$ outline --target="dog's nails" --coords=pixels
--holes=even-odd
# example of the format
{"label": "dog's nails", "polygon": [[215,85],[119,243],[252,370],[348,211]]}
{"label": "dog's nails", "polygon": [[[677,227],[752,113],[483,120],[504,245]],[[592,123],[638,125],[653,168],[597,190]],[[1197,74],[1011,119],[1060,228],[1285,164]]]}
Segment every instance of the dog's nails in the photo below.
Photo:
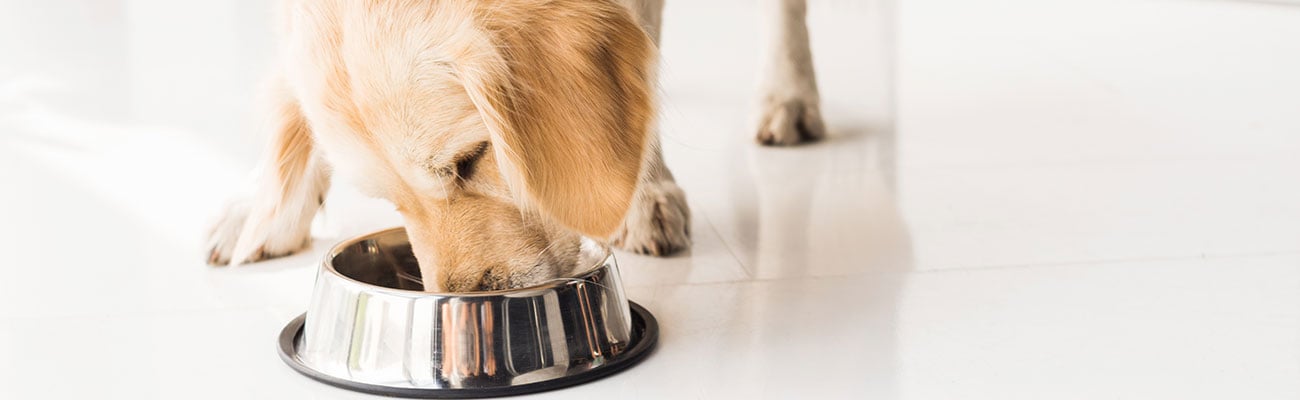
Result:
{"label": "dog's nails", "polygon": [[216,249],[211,249],[209,257],[207,261],[208,264],[214,266],[219,266],[220,252]]}

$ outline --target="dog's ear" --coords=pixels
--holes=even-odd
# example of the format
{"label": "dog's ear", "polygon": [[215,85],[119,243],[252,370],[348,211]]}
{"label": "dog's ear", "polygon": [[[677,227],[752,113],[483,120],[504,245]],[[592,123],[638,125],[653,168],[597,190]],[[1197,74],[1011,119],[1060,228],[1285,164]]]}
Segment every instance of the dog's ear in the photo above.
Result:
{"label": "dog's ear", "polygon": [[584,0],[545,9],[500,10],[484,22],[490,44],[479,42],[482,51],[471,51],[456,68],[466,91],[486,123],[501,170],[517,196],[559,222],[586,235],[603,238],[612,234],[619,226],[634,195],[647,146],[651,143],[648,133],[653,118],[652,93],[654,46],[625,9],[611,3]]}

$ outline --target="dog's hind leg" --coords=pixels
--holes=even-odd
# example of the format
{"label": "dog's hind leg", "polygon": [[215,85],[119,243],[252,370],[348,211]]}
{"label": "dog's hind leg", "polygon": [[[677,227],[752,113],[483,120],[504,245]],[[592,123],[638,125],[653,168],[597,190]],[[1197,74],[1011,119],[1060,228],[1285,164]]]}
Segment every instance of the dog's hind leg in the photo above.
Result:
{"label": "dog's hind leg", "polygon": [[763,11],[766,15],[765,22],[768,38],[772,41],[767,46],[762,81],[762,94],[756,140],[765,145],[792,145],[800,142],[817,140],[825,137],[825,129],[820,115],[819,94],[815,77],[806,21],[806,0],[766,0]]}
{"label": "dog's hind leg", "polygon": [[307,247],[310,241],[310,228],[312,220],[321,206],[330,181],[329,169],[314,149],[312,135],[296,101],[282,80],[277,79],[267,86],[264,123],[271,139],[255,172],[252,193],[239,196],[230,201],[208,233],[208,262],[213,265],[236,264],[287,255]]}

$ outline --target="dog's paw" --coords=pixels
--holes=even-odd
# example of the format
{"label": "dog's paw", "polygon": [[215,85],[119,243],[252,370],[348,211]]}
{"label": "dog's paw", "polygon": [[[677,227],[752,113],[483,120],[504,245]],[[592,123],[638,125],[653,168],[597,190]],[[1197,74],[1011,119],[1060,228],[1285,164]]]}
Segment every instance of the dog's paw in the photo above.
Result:
{"label": "dog's paw", "polygon": [[818,99],[816,93],[788,98],[770,96],[763,102],[756,140],[759,144],[775,146],[784,146],[819,140],[825,137],[825,129],[820,113]]}
{"label": "dog's paw", "polygon": [[647,184],[639,190],[621,228],[612,238],[611,243],[620,248],[637,253],[662,256],[690,247],[690,211],[686,202],[684,193],[672,180],[663,180]]}
{"label": "dog's paw", "polygon": [[207,245],[208,253],[207,262],[214,266],[248,263],[289,255],[305,248],[310,244],[310,228],[309,221],[287,220],[270,212],[260,212],[246,199],[237,199],[228,203],[208,232]]}

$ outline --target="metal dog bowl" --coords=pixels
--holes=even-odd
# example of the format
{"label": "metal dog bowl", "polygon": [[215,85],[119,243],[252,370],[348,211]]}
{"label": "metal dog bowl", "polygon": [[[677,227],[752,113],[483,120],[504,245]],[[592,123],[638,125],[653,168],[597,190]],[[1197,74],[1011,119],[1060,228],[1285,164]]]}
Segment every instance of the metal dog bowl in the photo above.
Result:
{"label": "metal dog bowl", "polygon": [[561,388],[597,379],[630,367],[648,355],[657,340],[658,327],[653,315],[625,298],[614,258],[606,253],[601,262],[577,276],[522,289],[472,293],[422,293],[417,265],[403,228],[396,228],[363,236],[338,244],[326,257],[317,276],[313,298],[306,313],[290,322],[280,334],[279,349],[282,360],[300,373],[327,384],[363,392],[394,396],[430,398],[472,398],[522,394]]}

